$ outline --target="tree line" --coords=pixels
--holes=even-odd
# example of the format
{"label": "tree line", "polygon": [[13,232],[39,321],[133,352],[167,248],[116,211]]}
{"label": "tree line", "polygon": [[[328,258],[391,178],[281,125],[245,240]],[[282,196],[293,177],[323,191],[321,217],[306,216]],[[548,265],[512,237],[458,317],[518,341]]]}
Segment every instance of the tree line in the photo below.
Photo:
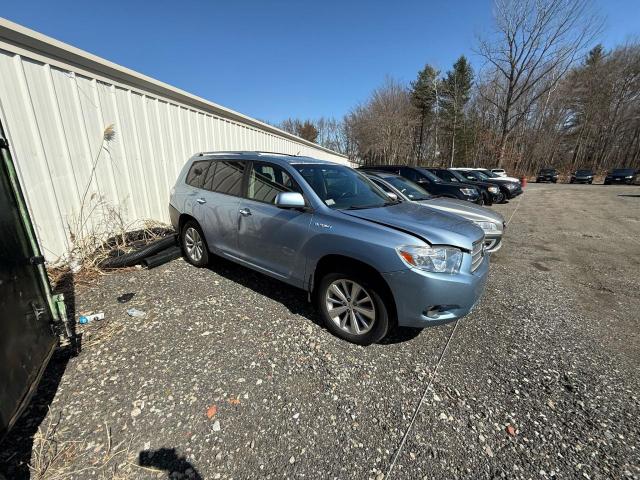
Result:
{"label": "tree line", "polygon": [[503,167],[513,174],[530,174],[547,165],[566,172],[580,168],[590,168],[598,172],[617,167],[640,168],[640,45],[637,41],[606,50],[597,41],[602,29],[602,20],[593,10],[591,0],[496,0],[494,11],[494,28],[487,36],[478,39],[474,51],[482,61],[481,71],[475,72],[464,54],[444,73],[428,63],[408,85],[389,77],[364,100],[340,119],[328,118],[309,120],[288,119],[281,124],[281,128],[344,154],[358,164],[396,164],[452,166]]}

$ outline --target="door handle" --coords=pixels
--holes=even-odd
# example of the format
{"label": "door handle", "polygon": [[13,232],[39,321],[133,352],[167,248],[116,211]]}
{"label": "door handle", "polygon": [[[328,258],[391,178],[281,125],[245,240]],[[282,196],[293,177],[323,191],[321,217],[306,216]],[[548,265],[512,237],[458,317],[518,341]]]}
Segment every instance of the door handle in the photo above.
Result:
{"label": "door handle", "polygon": [[206,204],[206,200],[203,198],[198,198],[196,201],[200,204]]}
{"label": "door handle", "polygon": [[244,216],[248,216],[251,215],[251,210],[248,208],[243,208],[239,210],[239,213]]}

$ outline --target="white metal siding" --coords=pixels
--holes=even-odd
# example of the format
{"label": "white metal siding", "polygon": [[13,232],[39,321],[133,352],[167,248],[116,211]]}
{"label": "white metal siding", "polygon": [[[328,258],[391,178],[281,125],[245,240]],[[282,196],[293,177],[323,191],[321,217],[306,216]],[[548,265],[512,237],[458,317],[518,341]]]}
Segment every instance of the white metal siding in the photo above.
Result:
{"label": "white metal siding", "polygon": [[[202,151],[229,150],[259,150],[306,155],[348,164],[345,157],[297,138],[244,116],[207,102],[166,86],[167,97],[136,86],[135,72],[126,71],[135,86],[126,85],[126,75],[111,81],[99,73],[94,74],[71,63],[67,65],[58,57],[47,59],[47,52],[25,49],[18,43],[14,46],[6,35],[0,39],[0,118],[4,125],[40,244],[48,260],[53,261],[64,255],[70,247],[69,226],[78,216],[83,196],[88,187],[87,197],[96,194],[119,208],[127,221],[150,219],[168,221],[169,190],[184,162],[193,154]],[[114,124],[116,138],[101,150],[104,128]],[[182,102],[169,98],[174,92],[195,101]],[[0,19],[0,27],[16,28],[15,24]],[[99,154],[94,178],[89,186],[93,163]],[[28,30],[27,35],[48,39]]]}

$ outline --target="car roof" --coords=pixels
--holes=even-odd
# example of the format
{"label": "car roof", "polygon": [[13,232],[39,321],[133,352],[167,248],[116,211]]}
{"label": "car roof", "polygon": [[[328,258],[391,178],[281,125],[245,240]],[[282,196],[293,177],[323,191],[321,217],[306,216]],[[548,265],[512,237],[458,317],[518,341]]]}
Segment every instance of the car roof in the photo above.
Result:
{"label": "car roof", "polygon": [[404,178],[402,176],[392,172],[391,172],[379,170],[368,170],[368,169],[364,171],[365,175],[381,177],[379,178],[386,178],[397,177]]}
{"label": "car roof", "polygon": [[273,161],[277,163],[300,164],[319,164],[340,165],[340,164],[326,160],[317,159],[312,157],[275,152],[253,151],[215,151],[211,152],[200,152],[192,157],[193,160],[207,160],[224,159],[251,160],[256,161],[263,160]]}

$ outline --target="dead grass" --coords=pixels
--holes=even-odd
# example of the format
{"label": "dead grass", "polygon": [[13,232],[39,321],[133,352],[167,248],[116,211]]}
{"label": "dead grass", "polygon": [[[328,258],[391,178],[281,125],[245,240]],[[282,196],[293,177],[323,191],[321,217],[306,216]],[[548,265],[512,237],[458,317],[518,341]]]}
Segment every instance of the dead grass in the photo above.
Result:
{"label": "dead grass", "polygon": [[103,429],[105,437],[105,452],[96,452],[100,457],[88,460],[88,465],[79,467],[82,457],[89,455],[92,451],[87,451],[85,441],[58,441],[57,436],[60,423],[60,415],[54,420],[50,410],[49,420],[45,428],[40,428],[34,438],[31,460],[29,467],[32,480],[63,480],[71,477],[82,478],[92,472],[94,477],[106,480],[121,480],[137,478],[131,471],[131,466],[142,468],[135,464],[137,456],[131,448],[135,438],[131,438],[127,441],[123,440],[114,446],[111,430],[109,426],[105,421]]}

